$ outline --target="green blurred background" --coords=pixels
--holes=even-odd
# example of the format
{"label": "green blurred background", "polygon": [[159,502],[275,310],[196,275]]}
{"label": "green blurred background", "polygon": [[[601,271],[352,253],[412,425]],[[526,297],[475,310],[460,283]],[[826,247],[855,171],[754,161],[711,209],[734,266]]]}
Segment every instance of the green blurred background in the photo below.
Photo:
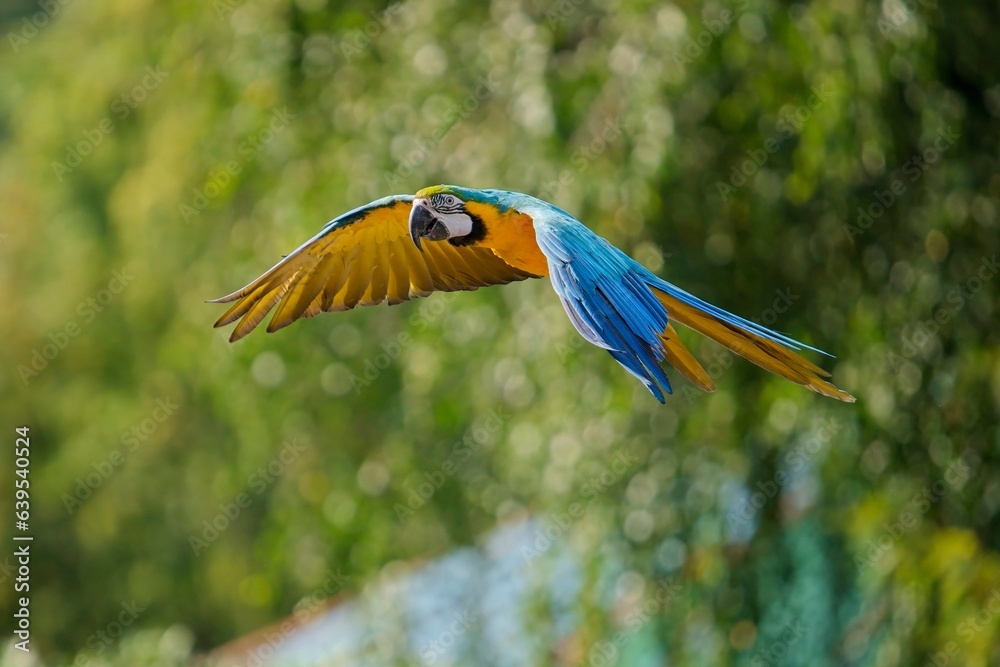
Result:
{"label": "green blurred background", "polygon": [[[14,426],[32,427],[33,647],[42,664],[116,664],[139,664],[121,647],[143,642],[178,663],[285,616],[336,571],[351,597],[397,564],[441,556],[523,516],[551,517],[579,499],[583,485],[625,449],[638,458],[563,536],[589,567],[621,566],[618,590],[634,593],[668,576],[683,583],[683,593],[648,620],[664,660],[676,665],[1000,664],[1000,368],[997,270],[1000,136],[1000,10],[995,2],[648,2],[411,0],[400,4],[280,0],[17,2],[0,9],[0,319],[4,470],[12,470]],[[580,342],[546,280],[318,317],[270,336],[257,332],[233,347],[211,325],[222,309],[202,303],[247,283],[337,214],[376,198],[441,182],[528,192],[554,201],[665,278],[711,301],[837,354],[823,363],[858,404],[828,401],[686,335],[720,387],[713,395],[698,394],[677,377],[674,396],[662,407],[605,353]],[[621,623],[585,585],[570,645],[538,620],[535,664],[575,664]],[[503,422],[426,503],[401,523],[398,504],[494,411]],[[122,642],[92,640],[133,599],[143,608]],[[203,527],[243,493],[252,500],[217,538]],[[798,621],[808,633],[779,657],[770,648]],[[15,609],[11,571],[4,567],[0,603],[4,619]],[[13,474],[0,477],[3,508],[13,496]],[[12,545],[9,513],[0,524],[0,542]]]}

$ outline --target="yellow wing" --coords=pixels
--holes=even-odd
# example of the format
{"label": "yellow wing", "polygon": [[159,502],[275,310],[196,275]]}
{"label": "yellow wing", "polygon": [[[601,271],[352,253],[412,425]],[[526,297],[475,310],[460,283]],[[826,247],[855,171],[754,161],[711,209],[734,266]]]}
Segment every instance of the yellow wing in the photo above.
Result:
{"label": "yellow wing", "polygon": [[395,304],[436,291],[474,290],[480,287],[507,283],[537,276],[510,266],[487,248],[453,245],[447,242],[425,242],[423,253],[416,248],[409,236],[408,218],[413,196],[401,195],[378,200],[345,214],[332,221],[320,232],[246,287],[210,303],[235,302],[213,326],[221,327],[240,319],[230,338],[231,343],[237,341],[256,327],[269,311],[277,305],[277,309],[266,330],[273,332],[301,318],[311,317],[319,313],[348,310],[360,305]]}

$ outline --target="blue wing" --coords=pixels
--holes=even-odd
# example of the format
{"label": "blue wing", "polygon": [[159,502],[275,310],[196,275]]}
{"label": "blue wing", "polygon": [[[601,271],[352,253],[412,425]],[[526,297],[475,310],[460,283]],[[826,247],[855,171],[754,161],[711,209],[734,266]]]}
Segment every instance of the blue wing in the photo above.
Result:
{"label": "blue wing", "polygon": [[643,277],[628,264],[636,264],[622,253],[578,222],[550,220],[541,222],[535,219],[537,244],[548,259],[552,284],[575,328],[589,342],[608,351],[620,364],[641,381],[660,402],[665,401],[661,386],[668,393],[672,392],[670,382],[661,366],[665,351],[659,337],[667,326],[667,312],[643,281]]}

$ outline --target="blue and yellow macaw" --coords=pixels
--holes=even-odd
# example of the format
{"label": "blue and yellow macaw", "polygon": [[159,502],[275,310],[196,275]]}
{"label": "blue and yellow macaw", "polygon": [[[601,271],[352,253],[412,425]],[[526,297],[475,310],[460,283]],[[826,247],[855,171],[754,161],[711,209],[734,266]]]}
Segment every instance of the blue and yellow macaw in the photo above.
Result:
{"label": "blue and yellow macaw", "polygon": [[266,331],[274,332],[303,317],[383,303],[395,304],[436,291],[474,290],[480,287],[548,276],[574,327],[589,342],[608,351],[624,368],[637,377],[661,403],[672,386],[660,363],[665,361],[698,387],[711,393],[716,387],[711,377],[681,342],[671,322],[678,322],[712,339],[759,366],[825,396],[852,403],[856,399],[827,380],[831,375],[794,352],[803,348],[825,353],[712,305],[659,278],[560,208],[528,195],[500,190],[479,190],[441,184],[421,190],[415,195],[396,195],[377,200],[333,219],[316,235],[246,287],[212,302],[235,302],[215,323],[216,328],[240,320],[229,341],[242,339],[277,305]]}

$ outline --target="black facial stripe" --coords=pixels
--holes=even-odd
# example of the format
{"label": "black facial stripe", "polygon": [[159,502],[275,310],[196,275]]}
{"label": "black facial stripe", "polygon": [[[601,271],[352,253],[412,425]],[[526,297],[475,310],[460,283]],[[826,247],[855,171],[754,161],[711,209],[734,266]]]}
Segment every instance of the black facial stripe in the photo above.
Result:
{"label": "black facial stripe", "polygon": [[468,211],[463,212],[469,216],[472,222],[472,228],[469,234],[462,236],[448,239],[448,242],[455,246],[465,246],[470,245],[485,238],[487,233],[485,225],[480,217]]}
{"label": "black facial stripe", "polygon": [[445,214],[458,213],[463,211],[463,203],[457,200],[452,203],[448,203],[453,197],[446,195],[433,195],[430,199],[430,203],[435,210],[441,213]]}

